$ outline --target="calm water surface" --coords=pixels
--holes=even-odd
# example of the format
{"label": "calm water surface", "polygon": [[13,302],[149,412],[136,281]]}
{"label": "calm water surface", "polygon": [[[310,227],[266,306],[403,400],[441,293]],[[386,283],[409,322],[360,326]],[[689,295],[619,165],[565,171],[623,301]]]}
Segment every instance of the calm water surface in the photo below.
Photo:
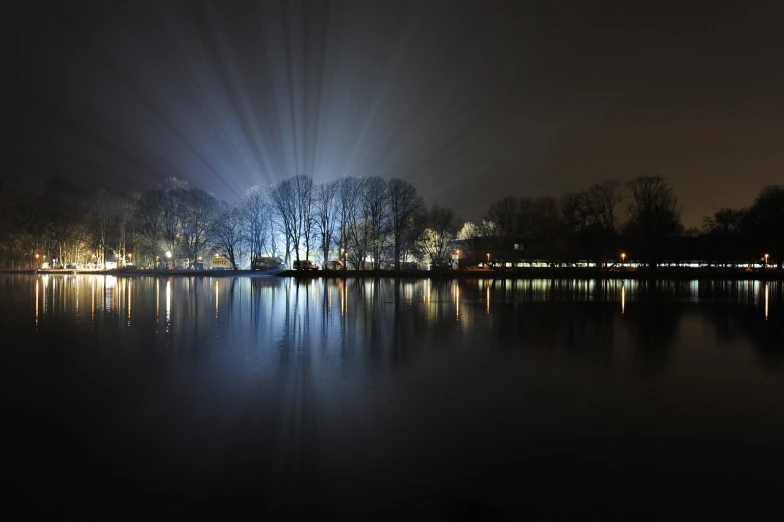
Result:
{"label": "calm water surface", "polygon": [[125,509],[156,503],[156,513],[224,514],[246,510],[318,514],[341,519],[515,520],[589,516],[671,515],[688,509],[749,517],[784,511],[784,358],[781,284],[758,282],[660,282],[561,280],[315,280],[304,282],[278,278],[136,277],[52,275],[0,277],[0,372],[4,421],[4,475],[15,495],[40,503],[61,494],[86,510],[109,501]]}

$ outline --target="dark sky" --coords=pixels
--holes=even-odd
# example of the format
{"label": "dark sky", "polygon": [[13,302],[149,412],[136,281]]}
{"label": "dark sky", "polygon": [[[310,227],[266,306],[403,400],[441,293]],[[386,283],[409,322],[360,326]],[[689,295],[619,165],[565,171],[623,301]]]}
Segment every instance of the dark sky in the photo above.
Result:
{"label": "dark sky", "polygon": [[784,182],[784,11],[772,3],[737,3],[732,9],[720,3],[614,2],[548,2],[229,2],[70,2],[6,11],[3,17],[3,139],[0,174],[28,181],[63,175],[83,184],[96,181],[120,190],[151,188],[163,177],[178,175],[231,201],[253,184],[270,184],[299,172],[321,181],[346,175],[398,177],[411,181],[428,200],[452,207],[466,219],[478,218],[490,202],[505,195],[557,195],[568,189],[581,189],[607,176],[663,175],[673,184],[684,207],[684,223],[694,225],[720,206],[747,206],[762,185]]}

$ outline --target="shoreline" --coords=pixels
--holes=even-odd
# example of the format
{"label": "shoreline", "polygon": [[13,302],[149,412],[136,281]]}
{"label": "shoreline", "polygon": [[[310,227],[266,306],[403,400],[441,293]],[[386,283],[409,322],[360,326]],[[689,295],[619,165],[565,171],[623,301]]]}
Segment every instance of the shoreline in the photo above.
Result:
{"label": "shoreline", "polygon": [[287,270],[279,271],[223,270],[130,270],[125,269],[111,270],[33,269],[17,270],[1,269],[0,274],[33,275],[39,274],[58,275],[110,275],[118,277],[169,277],[174,276],[223,278],[228,277],[291,277],[299,279],[331,278],[336,279],[371,279],[390,278],[413,279],[564,279],[633,280],[745,280],[778,281],[784,280],[784,273],[774,269],[747,271],[743,269],[679,268],[660,268],[653,274],[635,270],[610,270],[600,271],[590,268],[525,268],[508,271],[495,270],[405,271],[384,270],[374,271],[333,271],[329,270],[303,271]]}

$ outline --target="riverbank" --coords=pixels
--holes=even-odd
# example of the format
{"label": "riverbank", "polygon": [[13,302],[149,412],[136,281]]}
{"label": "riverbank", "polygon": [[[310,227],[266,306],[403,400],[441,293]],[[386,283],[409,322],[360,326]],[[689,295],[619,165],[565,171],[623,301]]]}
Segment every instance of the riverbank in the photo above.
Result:
{"label": "riverbank", "polygon": [[37,270],[0,270],[0,274],[25,274],[78,275],[110,275],[124,277],[134,277],[143,276],[166,277],[175,276],[224,278],[229,277],[294,277],[299,279],[328,278],[350,279],[355,278],[456,279],[464,278],[473,279],[594,279],[611,280],[624,279],[647,280],[762,280],[769,281],[784,280],[784,273],[774,269],[761,269],[750,271],[743,269],[721,268],[659,268],[653,275],[641,270],[631,269],[619,269],[598,271],[594,268],[520,268],[513,270],[462,270],[432,271],[416,270],[396,271],[392,270],[364,271],[347,270],[343,271],[320,270],[314,271],[297,271],[293,270],[275,271],[221,270],[153,270],[131,269],[103,270],[75,270],[59,269]]}
{"label": "riverbank", "polygon": [[438,271],[391,271],[387,270],[375,271],[324,271],[308,272],[288,271],[278,274],[282,276],[295,277],[304,279],[320,277],[343,278],[406,278],[417,279],[421,278],[438,279],[566,279],[639,280],[757,280],[773,281],[784,280],[784,273],[771,269],[766,270],[748,271],[741,269],[679,268],[662,268],[651,274],[645,271],[635,270],[612,270],[598,271],[594,268],[521,268],[513,270],[462,270]]}

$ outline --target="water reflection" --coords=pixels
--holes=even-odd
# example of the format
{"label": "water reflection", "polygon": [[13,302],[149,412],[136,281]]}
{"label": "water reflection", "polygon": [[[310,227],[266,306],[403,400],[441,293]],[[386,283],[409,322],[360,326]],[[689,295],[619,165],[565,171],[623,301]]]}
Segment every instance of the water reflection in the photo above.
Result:
{"label": "water reflection", "polygon": [[[290,338],[294,330],[305,336],[314,328],[332,345],[363,344],[374,353],[406,351],[400,339],[421,346],[442,344],[469,349],[497,346],[576,350],[581,347],[608,354],[616,353],[629,340],[638,355],[628,358],[650,367],[666,367],[671,345],[680,343],[683,320],[688,330],[708,316],[719,334],[753,342],[762,336],[747,334],[755,328],[778,324],[781,313],[781,282],[736,281],[534,280],[478,279],[472,280],[315,279],[301,282],[271,278],[119,278],[115,276],[45,275],[34,277],[3,277],[3,285],[13,293],[31,285],[32,328],[44,328],[53,320],[70,320],[102,329],[113,323],[134,330],[155,332],[162,306],[166,312],[163,333],[177,336],[186,330],[198,336],[208,328],[219,329],[212,339],[221,339],[225,329],[248,330],[257,338],[267,332],[283,332]],[[212,327],[200,320],[209,305],[215,322]],[[90,307],[85,311],[79,306],[80,294],[90,293]],[[213,288],[206,300],[199,291],[203,284]],[[759,349],[768,354],[776,351],[769,345]],[[734,325],[740,322],[749,325],[741,330]]]}
{"label": "water reflection", "polygon": [[[711,475],[717,453],[723,456],[721,466],[736,464],[732,476],[754,477],[748,458],[767,464],[782,438],[782,284],[739,281],[677,281],[328,279],[302,280],[263,278],[53,276],[0,276],[0,327],[11,338],[25,339],[24,347],[7,342],[0,351],[4,384],[13,388],[10,426],[28,456],[51,446],[52,452],[36,462],[59,487],[73,470],[86,468],[99,483],[111,462],[111,489],[148,484],[151,491],[221,494],[268,492],[271,499],[295,490],[294,497],[361,490],[374,506],[395,504],[378,502],[379,484],[408,485],[420,478],[426,495],[443,492],[444,483],[487,484],[487,490],[508,488],[510,463],[524,462],[532,468],[530,484],[513,484],[507,500],[544,480],[537,494],[563,491],[563,477],[577,473],[577,494],[598,479],[602,491],[614,491],[609,476],[626,485],[631,468],[639,465],[637,479],[672,468],[672,477],[655,476],[657,489],[671,477],[681,489],[689,489],[677,466],[685,461]],[[90,440],[91,462],[74,453],[72,440]],[[726,448],[743,451],[735,441],[762,448],[759,454],[746,453],[732,461]],[[695,473],[693,483],[714,478]]]}

